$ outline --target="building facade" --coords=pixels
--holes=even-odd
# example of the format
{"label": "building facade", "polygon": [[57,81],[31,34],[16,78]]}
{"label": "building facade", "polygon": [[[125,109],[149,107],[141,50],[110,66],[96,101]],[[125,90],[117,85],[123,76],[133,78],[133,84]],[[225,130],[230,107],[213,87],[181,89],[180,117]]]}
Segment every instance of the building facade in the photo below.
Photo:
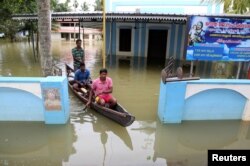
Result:
{"label": "building facade", "polygon": [[[121,56],[134,56],[158,59],[167,59],[172,56],[176,59],[183,59],[186,40],[186,16],[193,14],[219,14],[223,12],[223,5],[203,3],[199,0],[188,0],[184,1],[180,0],[173,1],[167,0],[153,0],[155,1],[147,0],[129,0],[125,1],[121,0],[106,0],[106,12],[113,13],[135,13],[136,17],[138,14],[138,19],[131,19],[130,17],[126,17],[120,20],[112,21],[107,21],[106,26],[106,52],[109,54]],[[147,20],[143,21],[140,17],[144,15],[150,14]],[[170,18],[163,21],[159,21],[163,18],[161,17]]]}
{"label": "building facade", "polygon": [[99,40],[101,37],[102,32],[101,29],[98,29],[89,27],[84,27],[84,24],[82,24],[79,28],[79,23],[71,22],[57,22],[57,28],[53,31],[52,32],[52,40],[71,40],[82,39],[91,41],[94,40]]}

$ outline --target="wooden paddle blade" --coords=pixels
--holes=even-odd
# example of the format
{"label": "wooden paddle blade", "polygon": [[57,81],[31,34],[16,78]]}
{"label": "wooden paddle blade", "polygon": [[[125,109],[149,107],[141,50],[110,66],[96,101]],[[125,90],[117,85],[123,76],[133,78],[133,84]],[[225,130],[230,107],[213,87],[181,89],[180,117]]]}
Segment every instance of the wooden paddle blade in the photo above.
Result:
{"label": "wooden paddle blade", "polygon": [[85,108],[84,106],[83,111],[87,109],[87,105],[85,105]]}

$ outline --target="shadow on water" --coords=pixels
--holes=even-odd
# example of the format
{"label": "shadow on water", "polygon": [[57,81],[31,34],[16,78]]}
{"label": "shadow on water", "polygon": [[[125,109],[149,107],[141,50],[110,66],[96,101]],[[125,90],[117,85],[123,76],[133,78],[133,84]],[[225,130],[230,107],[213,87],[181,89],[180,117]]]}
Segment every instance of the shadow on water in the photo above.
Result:
{"label": "shadow on water", "polygon": [[[120,139],[122,143],[132,151],[133,151],[133,147],[132,140],[128,132],[127,128],[123,127],[118,124],[107,118],[102,116],[94,111],[94,110],[87,108],[85,111],[81,110],[71,112],[71,121],[72,123],[85,124],[85,126],[88,122],[92,128],[94,133],[98,133],[100,142],[102,145],[103,150],[103,154],[100,153],[99,155],[103,155],[102,158],[102,165],[105,165],[110,162],[108,160],[112,154],[112,152],[110,152],[110,142],[114,139],[112,135],[115,135],[116,138]],[[93,146],[87,144],[85,148],[90,148]],[[100,146],[98,150],[99,152],[101,151]]]}
{"label": "shadow on water", "polygon": [[73,144],[76,140],[76,138],[72,124],[60,125],[46,125],[42,122],[1,122],[0,125],[0,165],[38,165],[49,165],[47,164],[56,165],[62,165],[63,160],[65,162],[69,160],[69,156],[75,153],[75,149],[73,148]]}
{"label": "shadow on water", "polygon": [[167,165],[183,165],[187,166],[200,165],[206,165],[206,155],[208,149],[249,149],[250,146],[245,146],[246,144],[250,145],[250,123],[247,123],[239,121],[198,121],[196,122],[181,122],[184,124],[174,125],[164,125],[157,122],[156,128],[154,150],[154,155],[153,160],[155,161],[159,158],[165,158],[167,162]]}
{"label": "shadow on water", "polygon": [[93,128],[93,131],[97,133],[100,133],[101,139],[101,141],[104,145],[105,146],[106,141],[107,143],[108,137],[107,132],[111,132],[119,138],[120,138],[125,145],[131,150],[133,150],[133,147],[131,138],[126,128],[121,126],[120,125],[105,117],[104,117],[97,113],[93,110],[88,108],[86,111],[80,111],[80,110],[77,112],[71,112],[71,116],[72,122],[77,123],[83,123],[81,124],[87,123],[91,123]]}

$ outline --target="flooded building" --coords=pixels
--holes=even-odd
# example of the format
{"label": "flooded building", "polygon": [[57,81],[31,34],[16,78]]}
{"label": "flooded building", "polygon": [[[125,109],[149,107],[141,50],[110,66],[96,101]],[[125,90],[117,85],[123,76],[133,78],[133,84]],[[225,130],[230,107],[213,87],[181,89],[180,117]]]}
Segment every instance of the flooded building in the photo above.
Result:
{"label": "flooded building", "polygon": [[143,2],[139,0],[132,1],[112,0],[106,0],[106,12],[111,12],[110,15],[117,15],[112,19],[108,20],[106,30],[107,39],[106,40],[107,52],[112,55],[135,56],[145,57],[149,59],[158,59],[163,60],[173,57],[176,59],[182,60],[184,55],[186,36],[186,22],[187,20],[186,15],[195,14],[219,14],[223,12],[223,5],[219,5],[203,3],[199,0],[193,0],[186,2],[180,0],[172,1],[167,1],[159,0],[151,1],[147,0]]}
{"label": "flooded building", "polygon": [[[188,31],[187,28],[188,18],[193,15],[227,17],[239,17],[237,16],[227,16],[222,14],[223,9],[222,5],[213,5],[204,3],[200,3],[200,1],[193,0],[186,4],[180,1],[168,2],[155,0],[154,2],[145,1],[143,4],[136,1],[126,1],[126,3],[121,1],[113,1],[111,0],[106,2],[106,33],[105,37],[106,53],[107,56],[116,56],[114,63],[117,63],[117,59],[123,59],[128,60],[130,64],[135,63],[140,58],[145,58],[147,63],[151,63],[154,59],[163,64],[166,63],[169,58],[172,57],[176,60],[176,67],[181,66],[184,68],[184,72],[189,73],[191,62],[186,60],[186,51]],[[96,28],[98,32],[97,38],[101,38],[103,17],[102,12],[68,12],[66,13],[52,13],[51,18],[53,21],[62,22],[59,38],[63,38],[67,40],[74,38],[74,32],[72,32],[72,26],[74,23],[79,26],[75,28],[78,33],[76,37],[82,37],[90,39],[96,38],[90,32],[88,37],[87,34],[83,28]],[[194,67],[193,74],[201,77],[230,78],[235,78],[237,71],[237,62],[230,62],[194,61]],[[245,78],[248,67],[247,63],[243,63],[241,68],[244,72],[241,73],[241,77]],[[33,16],[27,15],[15,16],[15,19],[38,19]],[[223,71],[220,70],[222,66]]]}

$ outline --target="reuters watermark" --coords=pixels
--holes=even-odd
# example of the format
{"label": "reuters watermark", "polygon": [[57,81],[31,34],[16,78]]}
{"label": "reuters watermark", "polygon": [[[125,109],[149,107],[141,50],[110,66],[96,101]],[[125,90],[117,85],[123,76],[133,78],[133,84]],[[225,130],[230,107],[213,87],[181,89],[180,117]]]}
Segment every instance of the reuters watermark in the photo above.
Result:
{"label": "reuters watermark", "polygon": [[250,166],[250,150],[208,150],[208,166]]}

